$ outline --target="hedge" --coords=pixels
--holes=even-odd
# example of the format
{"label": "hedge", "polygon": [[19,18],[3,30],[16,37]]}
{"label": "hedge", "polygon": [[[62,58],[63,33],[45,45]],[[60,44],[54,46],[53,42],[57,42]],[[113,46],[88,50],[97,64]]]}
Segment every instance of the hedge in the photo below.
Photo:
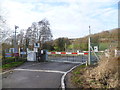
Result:
{"label": "hedge", "polygon": [[16,57],[16,59],[15,61],[15,57],[7,57],[4,59],[2,59],[2,64],[6,64],[19,61],[26,61],[28,59],[24,58]]}

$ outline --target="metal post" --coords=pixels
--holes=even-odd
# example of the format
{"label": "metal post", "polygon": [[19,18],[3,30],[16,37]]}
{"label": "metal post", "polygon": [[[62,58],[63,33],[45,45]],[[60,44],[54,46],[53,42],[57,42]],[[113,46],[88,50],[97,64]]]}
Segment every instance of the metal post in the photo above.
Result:
{"label": "metal post", "polygon": [[72,43],[72,50],[74,53],[74,43]]}
{"label": "metal post", "polygon": [[16,45],[16,25],[15,28],[15,40],[14,45],[15,43],[15,50],[17,46]]}
{"label": "metal post", "polygon": [[66,51],[66,42],[65,44],[65,53]]}
{"label": "metal post", "polygon": [[[19,29],[19,27],[15,25],[15,33],[14,31],[15,35],[15,39],[14,44],[15,49],[13,49],[17,51],[13,53],[17,53],[18,50],[17,49],[16,37],[16,33],[18,33],[16,31],[18,27]],[[16,60],[16,55],[15,57],[15,62]]]}
{"label": "metal post", "polygon": [[96,57],[98,61],[99,60],[100,60],[96,53],[95,52],[91,46],[91,49]]}
{"label": "metal post", "polygon": [[88,65],[92,64],[91,63],[91,34],[90,25],[89,28],[89,32],[88,45],[88,51],[89,49],[88,58]]}

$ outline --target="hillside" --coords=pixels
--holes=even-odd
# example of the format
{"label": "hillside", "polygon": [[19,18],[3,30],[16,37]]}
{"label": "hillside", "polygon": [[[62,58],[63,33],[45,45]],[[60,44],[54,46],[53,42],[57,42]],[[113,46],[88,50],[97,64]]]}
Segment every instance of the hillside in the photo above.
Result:
{"label": "hillside", "polygon": [[[118,36],[119,32],[118,34],[118,29],[114,29],[110,30],[107,30],[99,33],[93,34],[91,34],[91,40],[92,46],[97,46],[95,45],[99,46],[99,50],[104,50],[110,47],[111,46],[117,47],[118,40]],[[74,43],[75,47],[75,49],[78,49],[85,50],[86,47],[87,49],[88,40],[88,36],[85,36],[85,37],[74,39],[69,40],[73,43]]]}

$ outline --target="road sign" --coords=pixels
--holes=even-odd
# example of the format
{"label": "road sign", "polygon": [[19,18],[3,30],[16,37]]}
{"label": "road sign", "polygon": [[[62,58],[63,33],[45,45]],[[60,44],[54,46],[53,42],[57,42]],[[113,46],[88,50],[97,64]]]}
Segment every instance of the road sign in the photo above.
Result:
{"label": "road sign", "polygon": [[14,53],[18,53],[18,49],[16,48],[14,48]]}
{"label": "road sign", "polygon": [[25,55],[27,53],[25,52],[21,52],[19,53]]}
{"label": "road sign", "polygon": [[34,43],[34,47],[37,48],[41,47],[40,46],[40,44],[38,43]]}
{"label": "road sign", "polygon": [[98,46],[94,46],[94,52],[98,52]]}
{"label": "road sign", "polygon": [[14,53],[14,56],[19,56],[19,53]]}
{"label": "road sign", "polygon": [[10,53],[5,53],[5,57],[12,57],[12,54]]}
{"label": "road sign", "polygon": [[38,48],[34,48],[34,52],[38,52]]}

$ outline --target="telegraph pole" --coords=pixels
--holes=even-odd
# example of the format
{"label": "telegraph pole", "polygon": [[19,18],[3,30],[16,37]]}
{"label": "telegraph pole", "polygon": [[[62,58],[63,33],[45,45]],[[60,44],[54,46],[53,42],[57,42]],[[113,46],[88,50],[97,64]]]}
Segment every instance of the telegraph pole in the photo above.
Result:
{"label": "telegraph pole", "polygon": [[88,58],[88,65],[92,64],[91,63],[91,29],[89,25],[89,32],[88,45],[88,51],[89,49]]}
{"label": "telegraph pole", "polygon": [[16,31],[18,27],[19,29],[19,27],[15,25],[15,33],[14,31],[15,35],[15,41],[14,44],[16,50],[17,48],[16,38],[16,34],[17,32]]}
{"label": "telegraph pole", "polygon": [[[19,27],[15,25],[15,33],[14,31],[15,35],[14,48],[15,46],[14,51],[15,49],[14,53],[18,53],[17,45],[16,40],[16,35],[17,31],[16,33],[17,28],[19,28]],[[15,62],[16,60],[16,55],[15,57]]]}
{"label": "telegraph pole", "polygon": [[74,53],[74,43],[72,43],[72,50]]}
{"label": "telegraph pole", "polygon": [[66,51],[66,42],[65,44],[65,53]]}

